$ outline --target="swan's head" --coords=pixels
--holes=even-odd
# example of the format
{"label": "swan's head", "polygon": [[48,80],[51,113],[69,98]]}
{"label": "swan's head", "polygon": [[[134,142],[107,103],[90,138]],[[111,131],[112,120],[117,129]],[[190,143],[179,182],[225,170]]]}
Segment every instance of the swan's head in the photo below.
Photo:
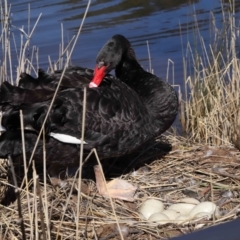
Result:
{"label": "swan's head", "polygon": [[102,48],[99,52],[97,56],[96,61],[97,64],[95,68],[94,77],[89,86],[92,87],[97,87],[102,81],[105,75],[111,71],[111,70],[116,68],[123,60],[124,57],[127,53],[129,48],[131,48],[130,42],[123,36],[118,34],[119,35],[115,35],[109,40],[107,42]]}

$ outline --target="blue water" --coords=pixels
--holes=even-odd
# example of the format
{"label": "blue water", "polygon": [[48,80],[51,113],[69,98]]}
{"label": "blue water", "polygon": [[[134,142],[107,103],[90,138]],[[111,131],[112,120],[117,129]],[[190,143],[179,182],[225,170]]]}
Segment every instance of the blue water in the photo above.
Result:
{"label": "blue water", "polygon": [[[197,23],[207,47],[211,41],[211,36],[209,30],[211,15],[212,12],[216,19],[216,23],[218,27],[221,25],[222,17],[220,1],[216,0],[211,1],[207,0],[192,1],[191,5],[188,1],[181,0],[177,1],[143,0],[129,1],[131,0],[94,0],[91,4],[83,29],[72,56],[72,64],[84,66],[93,68],[95,64],[95,58],[97,53],[105,42],[114,34],[123,34],[129,39],[134,47],[137,56],[140,62],[145,69],[149,69],[149,65],[147,45],[148,40],[151,56],[151,63],[155,74],[166,79],[168,62],[174,62],[174,83],[182,85],[183,81],[183,66],[182,59],[186,52],[187,42],[194,43],[194,35],[192,29],[196,24],[195,20],[197,19]],[[34,0],[30,1],[22,0],[8,0],[12,6],[11,10],[12,14],[13,25],[20,28],[24,25],[27,32],[28,20],[28,8],[30,3],[31,28],[32,28],[39,14],[43,13],[31,40],[31,46],[36,45],[39,49],[39,64],[41,68],[47,69],[48,65],[48,55],[54,63],[58,58],[59,46],[61,39],[61,23],[63,23],[66,43],[76,33],[79,26],[87,4],[86,0],[78,1],[70,0],[66,1],[56,0],[51,1],[43,0]],[[21,42],[18,29],[12,28],[17,42]],[[173,77],[172,70],[173,64],[170,64],[171,68],[169,76],[171,82]]]}

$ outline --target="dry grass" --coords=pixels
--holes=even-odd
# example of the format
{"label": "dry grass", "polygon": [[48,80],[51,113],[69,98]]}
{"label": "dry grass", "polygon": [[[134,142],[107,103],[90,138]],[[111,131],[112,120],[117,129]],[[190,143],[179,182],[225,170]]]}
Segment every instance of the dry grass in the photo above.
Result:
{"label": "dry grass", "polygon": [[[181,112],[181,121],[183,129],[193,141],[214,145],[231,144],[236,138],[235,133],[239,126],[240,100],[239,96],[240,88],[239,82],[240,76],[240,70],[239,61],[236,48],[238,39],[237,34],[238,29],[235,25],[235,16],[234,1],[231,1],[232,5],[227,9],[223,6],[223,21],[221,29],[217,29],[215,17],[211,14],[211,21],[213,40],[211,44],[207,47],[200,34],[197,21],[195,18],[195,28],[192,30],[195,37],[195,42],[199,44],[197,49],[203,49],[199,53],[189,45],[187,46],[186,57],[184,57],[185,75],[185,101],[182,101]],[[189,66],[193,66],[194,70],[189,76]]]}
{"label": "dry grass", "polygon": [[[190,232],[194,230],[228,221],[237,217],[240,204],[239,198],[240,190],[240,154],[237,149],[226,147],[207,147],[203,145],[189,145],[184,138],[167,137],[173,144],[173,149],[167,155],[144,166],[135,171],[122,175],[121,178],[126,180],[138,187],[134,204],[118,200],[114,200],[114,207],[125,239],[163,239]],[[89,179],[82,181],[81,205],[77,206],[78,180],[69,177],[64,181],[55,179],[55,183],[47,184],[47,196],[45,196],[43,184],[39,184],[38,178],[35,173],[28,187],[21,190],[21,204],[27,239],[120,239],[116,225],[116,221],[109,200],[100,196],[97,191],[95,182]],[[219,208],[214,219],[210,220],[203,219],[191,222],[183,226],[172,224],[162,226],[141,220],[138,211],[139,205],[149,197],[162,200],[166,207],[186,196],[193,197],[201,201],[214,201]],[[7,207],[1,206],[1,239],[21,239],[21,232],[19,224],[18,209],[17,203],[15,202]],[[76,238],[76,216],[77,208],[79,208],[80,216],[77,222],[79,226],[79,236]],[[50,228],[48,234],[46,225],[48,219]],[[46,218],[45,208],[47,209],[49,218]],[[72,195],[69,195],[72,187],[73,187]],[[28,201],[27,192],[30,196]]]}

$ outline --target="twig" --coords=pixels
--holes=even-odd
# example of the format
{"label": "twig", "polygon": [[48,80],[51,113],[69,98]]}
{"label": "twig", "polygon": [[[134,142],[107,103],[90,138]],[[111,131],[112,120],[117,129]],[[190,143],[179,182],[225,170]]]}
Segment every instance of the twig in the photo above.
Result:
{"label": "twig", "polygon": [[100,162],[96,149],[95,148],[93,149],[98,163],[100,171],[101,171],[103,178],[104,183],[105,185],[106,191],[109,197],[110,202],[113,213],[115,217],[116,223],[118,228],[119,234],[121,238],[121,240],[125,240],[124,239],[120,226],[118,218],[116,214],[116,212],[114,206],[113,201],[109,193],[106,180],[104,174],[101,163]]}
{"label": "twig", "polygon": [[[39,181],[39,178],[37,174],[36,177],[36,182],[37,194],[39,198],[39,203],[40,211],[39,209],[40,216],[40,220],[42,232],[43,240],[47,240],[46,235],[44,220],[43,211],[44,210],[43,207],[41,192]],[[36,171],[35,168],[34,171]]]}
{"label": "twig", "polygon": [[221,176],[226,177],[232,178],[235,179],[240,180],[240,177],[238,176],[233,175],[225,172],[220,171],[219,169],[213,168],[212,171],[214,173]]}
{"label": "twig", "polygon": [[[117,233],[115,232],[112,233],[107,235],[107,236],[100,238],[98,239],[101,240],[106,240],[111,239],[117,236]],[[130,234],[138,234],[142,233],[143,235],[143,231],[141,230],[136,230],[138,229],[134,230],[129,230],[128,236]]]}
{"label": "twig", "polygon": [[[25,141],[24,128],[24,124],[22,110],[19,111],[20,117],[21,134],[22,144],[23,158],[24,168],[24,172],[26,187],[26,193],[28,202],[30,203],[29,188],[29,183],[27,173],[27,165],[26,156]],[[30,204],[28,204],[28,210],[30,221],[31,226],[33,223],[33,218],[31,212]],[[33,230],[34,229],[30,228],[31,232],[31,236],[33,236]]]}
{"label": "twig", "polygon": [[42,135],[43,139],[43,171],[44,177],[43,175],[44,179],[44,192],[45,208],[44,207],[45,212],[46,224],[48,236],[49,240],[51,238],[50,231],[50,219],[48,213],[48,206],[47,189],[47,178],[46,180],[47,174],[46,157],[46,143],[45,132],[43,129],[43,137]]}
{"label": "twig", "polygon": [[80,213],[80,204],[81,189],[82,171],[83,156],[83,152],[84,144],[83,145],[84,139],[85,126],[86,108],[86,96],[87,90],[85,86],[84,89],[83,103],[82,116],[82,129],[81,139],[82,139],[80,147],[80,151],[79,168],[78,185],[77,205],[78,206],[79,206],[77,209],[76,226],[76,234],[77,240],[79,235],[78,221]]}
{"label": "twig", "polygon": [[18,188],[17,181],[15,173],[13,164],[12,160],[11,155],[8,155],[8,159],[11,167],[11,170],[12,174],[15,187],[15,191],[17,198],[18,211],[19,217],[19,222],[21,227],[22,237],[23,240],[26,240],[26,236],[25,232],[24,221],[22,213],[21,205],[20,190]]}
{"label": "twig", "polygon": [[148,40],[146,41],[147,45],[148,54],[149,62],[149,72],[152,73],[153,73],[152,70],[151,57],[150,49]]}

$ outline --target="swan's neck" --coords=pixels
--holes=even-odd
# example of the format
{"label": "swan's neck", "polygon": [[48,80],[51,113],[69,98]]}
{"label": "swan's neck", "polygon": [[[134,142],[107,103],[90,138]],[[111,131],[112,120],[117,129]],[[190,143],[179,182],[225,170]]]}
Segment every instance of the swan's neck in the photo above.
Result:
{"label": "swan's neck", "polygon": [[176,94],[173,88],[169,84],[150,73],[145,71],[140,65],[134,58],[124,58],[124,60],[117,66],[116,71],[116,75],[120,80],[124,82],[129,86],[136,91],[139,96],[148,109],[149,115],[152,118],[159,129],[162,129],[164,125],[167,128],[163,130],[165,130],[170,127],[174,120],[176,116],[178,109],[178,102]]}
{"label": "swan's neck", "polygon": [[121,61],[116,68],[115,73],[116,71],[116,77],[118,78],[129,86],[137,92],[140,97],[144,100],[149,97],[149,93],[146,93],[145,88],[144,90],[145,85],[148,85],[148,81],[146,81],[146,77],[147,79],[151,77],[151,74],[145,71],[136,60],[135,58],[131,58],[125,57]]}
{"label": "swan's neck", "polygon": [[118,78],[125,83],[135,91],[146,105],[150,106],[156,101],[155,96],[155,92],[157,91],[161,91],[160,83],[159,79],[150,73],[145,71],[135,59],[128,58],[124,58],[124,59],[116,68],[116,77]]}

